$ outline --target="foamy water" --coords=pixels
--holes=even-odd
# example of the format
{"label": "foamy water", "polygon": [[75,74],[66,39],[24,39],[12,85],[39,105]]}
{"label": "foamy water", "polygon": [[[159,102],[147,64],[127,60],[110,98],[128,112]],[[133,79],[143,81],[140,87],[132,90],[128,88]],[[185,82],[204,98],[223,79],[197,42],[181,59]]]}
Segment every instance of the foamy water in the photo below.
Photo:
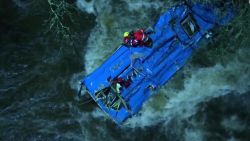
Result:
{"label": "foamy water", "polygon": [[[159,90],[156,93],[149,101],[145,103],[139,114],[126,121],[122,129],[123,130],[130,128],[142,128],[142,129],[162,124],[162,132],[168,132],[169,125],[174,120],[180,121],[189,119],[196,114],[200,103],[207,102],[212,99],[226,95],[233,91],[239,94],[239,95],[249,91],[250,83],[249,81],[250,75],[249,47],[242,47],[235,50],[235,55],[227,54],[223,57],[214,58],[219,62],[214,62],[214,65],[207,67],[198,67],[192,65],[192,59],[187,63],[189,64],[177,73],[182,73],[174,77],[175,82],[169,82],[166,87]],[[163,11],[165,11],[174,3],[157,1],[154,2],[148,1],[143,2],[130,0],[131,1],[123,1],[115,3],[110,0],[91,1],[91,7],[78,6],[84,11],[89,12],[89,9],[95,9],[93,13],[96,15],[96,25],[88,39],[88,43],[86,47],[87,52],[84,57],[86,68],[85,76],[90,73],[98,67],[102,62],[106,60],[111,53],[119,46],[122,41],[122,36],[123,32],[142,27],[147,27],[152,25]],[[184,132],[183,139],[187,141],[193,140],[198,141],[203,140],[205,132],[198,127],[197,121],[193,120],[188,122],[194,126],[197,124],[197,129],[183,129],[184,125],[179,121],[177,126]],[[100,135],[101,136],[107,133],[106,121],[112,122],[100,109],[96,108],[91,113],[81,115],[79,118],[84,119],[92,118],[99,121],[102,125],[96,125],[99,132],[105,132]],[[237,120],[237,118],[230,118],[225,120],[222,124]],[[180,82],[183,88],[170,87],[170,86],[179,85]],[[98,137],[91,137],[87,140],[98,139]],[[216,54],[216,48],[214,51],[209,51]],[[240,126],[235,124],[240,124],[236,122],[233,126]],[[232,137],[227,140],[234,140],[234,138]],[[86,121],[81,120],[80,122],[86,123]],[[111,137],[110,140],[117,140]],[[78,0],[79,4],[83,0]],[[179,128],[174,130],[178,132]],[[208,53],[206,57],[210,57]],[[184,75],[179,79],[180,75]],[[91,132],[89,136],[93,135]],[[98,128],[104,128],[102,130]]]}

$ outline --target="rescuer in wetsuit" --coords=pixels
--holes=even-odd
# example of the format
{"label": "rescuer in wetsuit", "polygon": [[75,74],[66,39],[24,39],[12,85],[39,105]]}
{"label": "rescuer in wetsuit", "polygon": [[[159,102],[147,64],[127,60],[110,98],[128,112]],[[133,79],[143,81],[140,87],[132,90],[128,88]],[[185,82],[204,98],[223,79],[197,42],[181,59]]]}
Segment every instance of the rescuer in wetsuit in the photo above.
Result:
{"label": "rescuer in wetsuit", "polygon": [[111,80],[107,80],[110,82],[110,86],[114,89],[117,94],[119,94],[121,89],[124,87],[127,88],[129,87],[132,81],[131,82],[131,77],[127,77],[129,78],[126,80],[122,78],[118,77],[114,78],[114,79],[110,81]]}
{"label": "rescuer in wetsuit", "polygon": [[129,107],[121,96],[120,94],[123,87],[124,88],[128,88],[132,82],[131,77],[127,77],[129,78],[125,80],[125,79],[118,77],[117,77],[112,80],[111,81],[111,77],[110,77],[107,79],[110,84],[110,86],[105,88],[101,91],[100,90],[99,94],[97,93],[97,97],[99,97],[98,95],[101,94],[105,94],[103,95],[105,100],[104,102],[107,107],[110,107],[117,110],[121,107],[120,105],[122,104],[125,108],[125,109],[129,111]]}
{"label": "rescuer in wetsuit", "polygon": [[139,30],[129,32],[125,32],[124,35],[123,43],[127,46],[130,47],[136,47],[140,46],[139,47],[143,46],[152,47],[153,42],[151,38],[150,39],[149,34],[153,33],[153,30],[152,29],[148,29],[146,32],[144,29],[137,29]]}

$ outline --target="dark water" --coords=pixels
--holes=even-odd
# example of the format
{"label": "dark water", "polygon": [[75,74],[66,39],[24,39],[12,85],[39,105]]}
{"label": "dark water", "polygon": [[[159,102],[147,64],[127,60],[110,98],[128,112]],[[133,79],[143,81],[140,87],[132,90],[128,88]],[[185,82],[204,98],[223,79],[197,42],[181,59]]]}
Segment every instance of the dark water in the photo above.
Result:
{"label": "dark water", "polygon": [[[0,115],[0,140],[79,140],[83,141],[106,140],[127,140],[202,141],[250,141],[250,59],[250,29],[249,25],[250,19],[250,11],[248,1],[238,1],[237,15],[232,23],[228,26],[219,28],[214,31],[214,40],[197,51],[185,68],[172,79],[167,86],[159,91],[160,94],[152,98],[143,108],[139,115],[131,119],[122,127],[117,126],[92,103],[84,105],[76,96],[79,79],[90,72],[95,68],[119,45],[121,36],[124,30],[152,24],[162,12],[172,5],[181,1],[168,2],[159,0],[154,1],[148,0],[144,1],[98,0],[87,3],[83,7],[79,6],[79,1],[66,1],[73,7],[68,7],[70,14],[63,12],[62,24],[70,28],[63,33],[54,26],[50,29],[50,18],[54,16],[50,8],[57,10],[56,6],[49,7],[47,0],[1,0],[0,5]],[[121,10],[124,6],[128,9]],[[150,17],[155,20],[147,19]]]}

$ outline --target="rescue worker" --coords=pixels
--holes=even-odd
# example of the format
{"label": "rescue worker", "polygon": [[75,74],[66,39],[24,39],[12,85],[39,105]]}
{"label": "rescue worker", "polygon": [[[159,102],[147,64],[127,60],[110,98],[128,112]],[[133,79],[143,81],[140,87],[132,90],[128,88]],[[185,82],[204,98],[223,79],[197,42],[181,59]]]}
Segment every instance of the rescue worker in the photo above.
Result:
{"label": "rescue worker", "polygon": [[127,80],[122,79],[124,78],[116,77],[118,78],[114,78],[112,82],[112,83],[121,85],[121,87],[123,87],[128,88],[131,83],[131,76],[130,78],[129,76]]}
{"label": "rescue worker", "polygon": [[123,87],[128,88],[130,85],[132,81],[131,82],[131,77],[127,77],[129,78],[126,80],[122,78],[118,77],[114,78],[114,79],[110,81],[110,78],[108,78],[108,80],[110,83],[111,87],[113,87],[114,88],[116,93],[120,93],[120,91]]}
{"label": "rescue worker", "polygon": [[121,96],[121,92],[122,88],[128,88],[130,85],[132,81],[130,76],[128,76],[126,80],[120,77],[117,77],[112,80],[111,81],[111,77],[110,77],[107,79],[110,84],[110,86],[108,88],[106,100],[106,103],[107,107],[111,107],[116,110],[118,110],[121,106],[119,105],[123,105],[127,111],[131,111],[130,110],[129,106]]}
{"label": "rescue worker", "polygon": [[134,38],[133,31],[129,32],[124,32],[124,37],[123,41],[124,45],[131,47],[136,47],[138,45],[138,41],[136,40],[134,40]]}
{"label": "rescue worker", "polygon": [[146,31],[143,29],[137,29],[139,30],[129,32],[125,32],[124,35],[124,39],[123,41],[125,45],[131,47],[135,47],[139,46],[139,47],[143,46],[152,47],[152,40],[149,36],[149,34],[153,33],[152,32],[150,28],[150,31]]}

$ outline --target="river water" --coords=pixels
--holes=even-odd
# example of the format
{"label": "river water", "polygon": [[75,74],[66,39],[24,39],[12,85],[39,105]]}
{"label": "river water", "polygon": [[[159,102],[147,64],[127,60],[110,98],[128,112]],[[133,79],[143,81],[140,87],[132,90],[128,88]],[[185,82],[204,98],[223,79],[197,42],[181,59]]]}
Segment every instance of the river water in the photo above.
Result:
{"label": "river water", "polygon": [[[162,13],[172,6],[182,1],[144,0],[68,0],[67,2],[70,6],[67,13],[61,3],[62,11],[58,10],[63,16],[57,23],[51,10],[56,10],[61,0],[50,0],[56,3],[50,7],[47,0],[1,0],[0,5],[0,113],[0,140],[7,141],[48,141],[52,140],[91,141],[107,140],[112,141],[132,141],[137,140],[154,141],[250,141],[250,34],[250,6],[247,0],[237,1],[237,13],[235,18],[228,26],[216,28],[213,39],[207,44],[201,42],[201,48],[197,50],[182,70],[175,75],[164,88],[157,91],[155,96],[145,103],[139,114],[129,120],[122,126],[118,126],[98,108],[94,102],[84,104],[76,95],[79,88],[79,81],[100,65],[121,43],[123,32],[142,27],[147,27],[153,24]],[[60,22],[70,30],[60,30]]]}

